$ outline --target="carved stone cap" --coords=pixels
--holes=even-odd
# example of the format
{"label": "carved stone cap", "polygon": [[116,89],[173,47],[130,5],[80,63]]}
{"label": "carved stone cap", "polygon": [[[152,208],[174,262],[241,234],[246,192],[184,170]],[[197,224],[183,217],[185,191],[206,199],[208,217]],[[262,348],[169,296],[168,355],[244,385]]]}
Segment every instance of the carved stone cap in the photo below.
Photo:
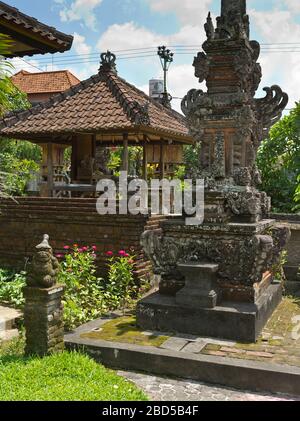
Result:
{"label": "carved stone cap", "polygon": [[51,246],[49,244],[49,235],[45,234],[44,233],[43,240],[40,244],[39,243],[36,247],[37,250],[44,249],[46,249],[51,250]]}

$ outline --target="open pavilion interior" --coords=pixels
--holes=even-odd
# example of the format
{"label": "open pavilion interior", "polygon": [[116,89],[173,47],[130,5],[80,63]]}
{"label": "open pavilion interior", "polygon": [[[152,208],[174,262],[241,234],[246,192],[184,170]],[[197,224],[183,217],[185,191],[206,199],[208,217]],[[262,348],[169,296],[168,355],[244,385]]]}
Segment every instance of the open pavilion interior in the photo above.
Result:
{"label": "open pavilion interior", "polygon": [[[47,102],[38,104],[25,111],[11,113],[3,119],[0,133],[3,137],[34,142],[42,147],[43,155],[41,167],[40,196],[47,197],[58,197],[66,193],[70,196],[93,196],[97,182],[102,178],[112,177],[113,173],[107,164],[110,152],[118,150],[121,160],[118,170],[128,171],[129,176],[137,176],[145,179],[149,176],[163,178],[172,176],[177,166],[183,163],[183,145],[194,142],[188,131],[183,116],[169,108],[160,104],[118,76],[115,63],[116,57],[109,52],[101,55],[101,65],[98,74],[64,92],[54,96]],[[71,165],[69,180],[65,175],[65,150],[71,147]],[[139,148],[135,155],[130,153],[132,147]],[[138,164],[137,154],[141,158]],[[130,163],[130,156],[134,157]]]}

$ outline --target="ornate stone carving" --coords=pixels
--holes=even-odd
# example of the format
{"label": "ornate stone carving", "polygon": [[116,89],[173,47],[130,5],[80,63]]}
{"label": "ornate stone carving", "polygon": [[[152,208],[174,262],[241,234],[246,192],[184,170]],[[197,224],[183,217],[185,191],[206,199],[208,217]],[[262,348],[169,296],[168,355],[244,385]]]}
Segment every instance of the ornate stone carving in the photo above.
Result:
{"label": "ornate stone carving", "polygon": [[202,83],[207,77],[209,73],[209,66],[208,59],[205,53],[201,52],[199,52],[197,56],[197,57],[194,58],[193,66],[195,67],[195,76],[199,79],[199,83]]}
{"label": "ornate stone carving", "polygon": [[57,259],[53,256],[53,252],[51,247],[49,244],[49,236],[45,234],[43,240],[40,244],[36,246],[36,250],[31,264],[29,266],[27,280],[27,285],[31,287],[49,288],[55,285],[57,281],[57,277],[59,270],[59,264]]}
{"label": "ornate stone carving", "polygon": [[112,71],[116,72],[116,55],[112,53],[109,51],[105,52],[107,53],[103,53],[99,56],[101,57],[100,67],[99,71]]}

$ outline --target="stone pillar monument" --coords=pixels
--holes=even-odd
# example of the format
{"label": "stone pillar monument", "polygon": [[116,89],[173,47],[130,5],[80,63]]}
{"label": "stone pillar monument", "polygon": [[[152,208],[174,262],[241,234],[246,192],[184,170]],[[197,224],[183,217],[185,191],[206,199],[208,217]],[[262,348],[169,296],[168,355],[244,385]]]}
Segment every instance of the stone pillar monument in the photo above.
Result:
{"label": "stone pillar monument", "polygon": [[27,281],[27,286],[24,287],[25,305],[24,315],[26,334],[26,343],[25,354],[43,356],[64,350],[64,333],[62,316],[63,314],[63,308],[61,300],[64,290],[63,286],[57,284],[57,276],[59,269],[59,264],[57,260],[53,255],[51,246],[49,244],[49,236],[44,234],[44,239],[36,248],[33,260],[29,267]]}
{"label": "stone pillar monument", "polygon": [[260,52],[259,42],[249,40],[249,18],[246,13],[246,0],[222,0],[221,16],[217,18],[216,29],[209,13],[205,27],[207,38],[203,45],[203,50],[194,58],[195,75],[201,82],[206,81],[207,91],[193,89],[187,93],[182,102],[182,110],[185,115],[191,135],[201,144],[198,177],[205,180],[205,215],[203,225],[186,226],[184,219],[175,218],[161,223],[161,230],[144,233],[142,240],[146,254],[151,258],[156,273],[161,275],[160,292],[140,301],[137,308],[137,322],[144,329],[171,331],[246,341],[254,341],[281,299],[282,287],[274,278],[273,268],[277,263],[289,237],[289,229],[275,226],[274,221],[269,219],[270,201],[266,193],[259,190],[261,179],[256,163],[256,154],[261,141],[267,136],[269,128],[279,120],[289,98],[277,85],[265,89],[266,96],[258,100],[254,96],[262,77],[261,67],[257,62]]}

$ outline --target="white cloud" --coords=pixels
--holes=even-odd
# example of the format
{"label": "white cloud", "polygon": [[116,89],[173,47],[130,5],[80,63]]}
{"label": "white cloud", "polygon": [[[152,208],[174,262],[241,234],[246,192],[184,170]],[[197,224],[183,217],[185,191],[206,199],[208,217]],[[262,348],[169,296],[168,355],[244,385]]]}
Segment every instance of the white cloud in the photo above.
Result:
{"label": "white cloud", "polygon": [[177,16],[182,25],[202,26],[207,16],[210,7],[212,3],[212,0],[148,0],[149,4],[153,11],[165,13],[174,12]]}
{"label": "white cloud", "polygon": [[82,55],[90,54],[92,51],[92,47],[88,45],[85,41],[86,41],[86,38],[83,36],[75,32],[74,35],[74,37],[73,46],[72,46],[77,54]]}
{"label": "white cloud", "polygon": [[197,40],[197,44],[201,45],[205,38],[204,30],[196,26],[188,25],[184,26],[176,33],[169,35],[162,35],[151,31],[141,26],[139,26],[133,22],[128,22],[124,24],[115,24],[109,27],[102,35],[97,44],[97,48],[99,51],[112,50],[126,50],[136,48],[144,48],[153,47],[155,48],[162,44],[173,45],[195,44],[195,40]]}
{"label": "white cloud", "polygon": [[285,3],[289,10],[293,13],[300,13],[300,4],[299,0],[285,0]]}
{"label": "white cloud", "polygon": [[[263,78],[261,86],[269,86],[275,84],[280,85],[283,90],[289,94],[290,101],[288,108],[294,107],[295,101],[299,101],[300,97],[299,81],[300,67],[300,58],[299,53],[283,52],[262,52],[260,60],[263,72]],[[254,25],[261,36],[259,42],[272,43],[296,42],[300,37],[300,25],[294,19],[293,12],[285,10],[276,10],[265,12],[251,10],[250,13],[252,24]],[[274,30],[274,28],[280,28],[280,30]],[[273,45],[271,48],[275,48]],[[279,46],[281,50],[283,48]]]}
{"label": "white cloud", "polygon": [[64,3],[64,8],[60,12],[61,21],[65,22],[78,21],[82,20],[89,29],[96,30],[96,17],[94,13],[94,9],[100,5],[103,0],[75,0],[69,5]]}

